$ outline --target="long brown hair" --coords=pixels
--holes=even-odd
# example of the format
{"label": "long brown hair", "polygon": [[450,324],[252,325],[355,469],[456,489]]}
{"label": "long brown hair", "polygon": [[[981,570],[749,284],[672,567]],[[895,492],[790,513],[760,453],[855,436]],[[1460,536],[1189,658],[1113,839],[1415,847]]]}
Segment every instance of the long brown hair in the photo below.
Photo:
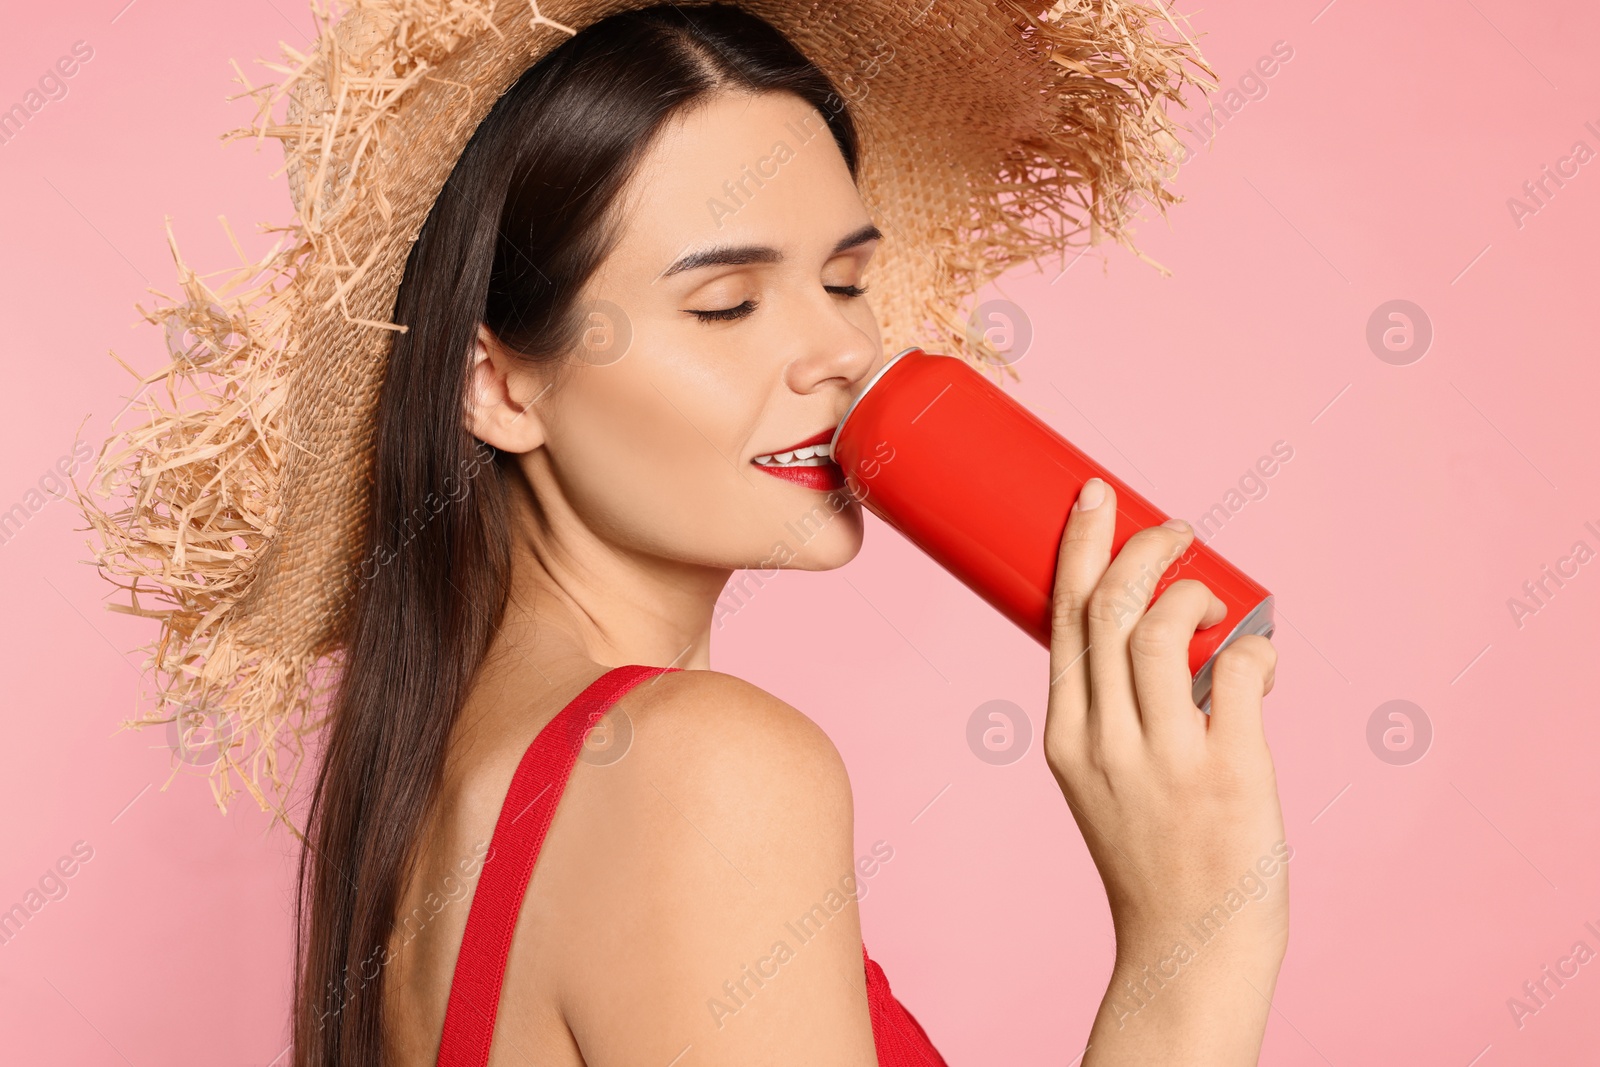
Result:
{"label": "long brown hair", "polygon": [[409,328],[394,338],[378,407],[369,514],[361,564],[351,583],[351,620],[301,857],[292,1059],[297,1067],[339,1067],[382,1063],[384,966],[401,891],[414,861],[416,840],[438,790],[452,728],[504,611],[512,568],[507,481],[513,459],[471,437],[465,419],[469,359],[480,322],[510,349],[531,361],[552,362],[573,351],[586,322],[576,299],[616,240],[613,203],[666,120],[714,91],[791,92],[821,111],[853,176],[857,170],[857,137],[847,106],[827,77],[769,23],[732,5],[661,5],[609,16],[564,41],[524,73],[497,102],[470,139],[409,254],[393,320]]}

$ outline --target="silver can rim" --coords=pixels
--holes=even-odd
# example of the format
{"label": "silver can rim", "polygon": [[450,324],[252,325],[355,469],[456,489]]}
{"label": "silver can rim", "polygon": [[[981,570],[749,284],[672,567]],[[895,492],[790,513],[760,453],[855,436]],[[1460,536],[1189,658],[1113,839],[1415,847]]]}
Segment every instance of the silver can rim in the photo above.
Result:
{"label": "silver can rim", "polygon": [[853,399],[840,419],[833,436],[830,440],[830,455],[836,456],[836,447],[839,436],[850,416],[860,402],[889,369],[895,365],[901,358],[911,352],[922,350],[920,346],[910,346],[897,353],[892,357],[869,378],[864,386]]}
{"label": "silver can rim", "polygon": [[1270,638],[1275,631],[1274,594],[1269,594],[1240,620],[1194,676],[1192,683],[1192,698],[1201,711],[1209,715],[1211,708],[1212,671],[1216,659],[1222,650],[1239,638],[1246,635],[1258,635]]}

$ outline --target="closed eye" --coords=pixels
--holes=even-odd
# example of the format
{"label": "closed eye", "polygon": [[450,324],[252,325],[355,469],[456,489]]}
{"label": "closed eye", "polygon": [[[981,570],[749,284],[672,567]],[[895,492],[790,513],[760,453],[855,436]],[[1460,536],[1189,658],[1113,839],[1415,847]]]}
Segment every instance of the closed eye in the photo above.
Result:
{"label": "closed eye", "polygon": [[[688,310],[702,322],[730,321],[746,317],[758,308],[760,302],[748,299],[732,308],[704,310]],[[864,295],[867,291],[867,286],[849,285],[847,286],[829,286],[823,287],[830,293],[848,298],[856,298]]]}
{"label": "closed eye", "polygon": [[693,310],[689,312],[697,317],[701,322],[727,321],[742,318],[753,312],[758,305],[756,301],[748,300],[733,308],[706,310]]}

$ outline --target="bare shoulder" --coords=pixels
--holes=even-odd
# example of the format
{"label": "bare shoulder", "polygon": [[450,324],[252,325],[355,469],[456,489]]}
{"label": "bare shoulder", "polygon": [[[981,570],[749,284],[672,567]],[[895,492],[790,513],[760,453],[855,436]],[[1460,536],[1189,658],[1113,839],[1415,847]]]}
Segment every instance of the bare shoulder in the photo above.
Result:
{"label": "bare shoulder", "polygon": [[569,786],[570,817],[552,838],[542,904],[563,919],[543,932],[564,942],[559,961],[562,1015],[590,1064],[669,1062],[691,1041],[702,1063],[762,1062],[790,1064],[822,1061],[850,1064],[872,1063],[871,1022],[866,1009],[854,864],[851,788],[843,760],[826,733],[803,712],[759,687],[723,672],[676,671],[640,684],[618,701],[612,728],[627,735],[625,750],[603,763],[578,767]]}
{"label": "bare shoulder", "polygon": [[[848,854],[853,832],[853,802],[848,772],[839,751],[824,731],[802,711],[754,684],[723,672],[697,670],[675,672],[639,686],[620,703],[631,721],[631,748],[618,766],[633,760],[629,773],[666,806],[679,833],[716,827],[731,848],[747,849],[755,862],[821,862],[814,853]],[[669,832],[654,839],[665,849],[673,848],[678,835]],[[686,861],[717,859],[700,848]],[[682,864],[686,858],[670,851],[661,861]]]}
{"label": "bare shoulder", "polygon": [[709,790],[744,787],[756,778],[777,791],[804,790],[816,804],[844,804],[848,811],[851,790],[845,764],[830,738],[810,717],[780,698],[737,676],[710,670],[685,670],[662,675],[636,688],[624,702],[641,756],[673,780],[698,783]]}

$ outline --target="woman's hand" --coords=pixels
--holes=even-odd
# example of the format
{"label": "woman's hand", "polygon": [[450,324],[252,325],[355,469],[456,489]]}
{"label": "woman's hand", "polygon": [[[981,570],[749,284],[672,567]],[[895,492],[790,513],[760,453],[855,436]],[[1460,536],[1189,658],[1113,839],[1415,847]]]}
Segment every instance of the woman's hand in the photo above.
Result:
{"label": "woman's hand", "polygon": [[1136,532],[1113,560],[1110,554],[1117,501],[1107,483],[1095,478],[1084,487],[1061,541],[1054,595],[1050,687],[1044,739],[1045,753],[1104,883],[1116,932],[1117,956],[1110,986],[1093,1028],[1084,1063],[1255,1064],[1288,932],[1288,859],[1273,766],[1263,732],[1262,697],[1273,685],[1276,651],[1266,637],[1244,636],[1220,652],[1214,665],[1210,717],[1193,703],[1187,650],[1195,630],[1222,621],[1226,606],[1200,582],[1180,579],[1150,605],[1149,590],[1190,544],[1194,533],[1182,520]]}

